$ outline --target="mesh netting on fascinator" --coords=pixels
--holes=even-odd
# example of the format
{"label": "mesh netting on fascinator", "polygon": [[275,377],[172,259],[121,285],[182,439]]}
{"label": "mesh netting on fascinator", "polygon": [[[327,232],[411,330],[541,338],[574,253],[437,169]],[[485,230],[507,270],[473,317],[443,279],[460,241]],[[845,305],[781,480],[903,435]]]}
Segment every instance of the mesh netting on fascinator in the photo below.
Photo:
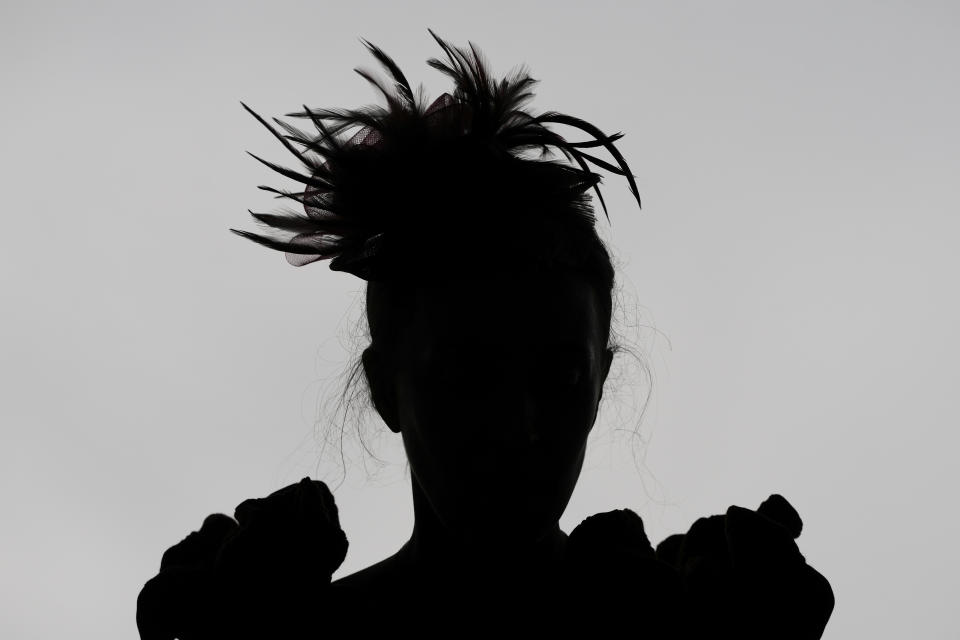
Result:
{"label": "mesh netting on fascinator", "polygon": [[[308,109],[286,117],[308,119],[318,131],[314,136],[274,117],[283,134],[242,103],[307,169],[300,173],[251,155],[271,169],[305,186],[299,192],[258,187],[302,204],[304,212],[250,213],[266,230],[284,232],[286,239],[231,229],[234,233],[286,254],[288,262],[296,267],[331,258],[330,269],[348,272],[366,280],[385,280],[421,266],[438,269],[461,255],[482,255],[498,261],[545,251],[556,255],[568,239],[594,235],[595,215],[587,192],[592,188],[608,214],[599,186],[602,177],[590,170],[588,162],[626,178],[639,205],[638,187],[615,143],[623,134],[604,135],[597,127],[581,119],[553,111],[534,116],[522,108],[533,96],[534,79],[521,68],[499,81],[492,78],[480,53],[472,42],[468,50],[452,46],[427,29],[447,54],[447,63],[432,57],[427,63],[455,80],[454,93],[444,93],[427,107],[422,84],[416,94],[395,62],[374,44],[362,41],[392,77],[392,89],[364,69],[354,69],[381,92],[388,103],[352,109]],[[576,127],[593,136],[593,140],[571,143],[545,126],[546,122]],[[616,166],[582,150],[602,146],[616,159]],[[553,147],[578,166],[544,159]],[[539,159],[525,157],[533,150],[539,150]]]}

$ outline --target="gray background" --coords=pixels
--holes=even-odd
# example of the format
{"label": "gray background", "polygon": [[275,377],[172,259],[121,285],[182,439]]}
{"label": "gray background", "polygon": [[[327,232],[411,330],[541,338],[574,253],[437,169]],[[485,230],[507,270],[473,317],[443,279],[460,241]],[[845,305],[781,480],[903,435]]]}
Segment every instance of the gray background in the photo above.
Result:
{"label": "gray background", "polygon": [[[295,186],[246,155],[246,150],[291,167],[294,159],[238,104],[241,99],[267,117],[312,107],[356,107],[380,98],[352,67],[378,68],[357,37],[381,45],[433,99],[451,85],[424,60],[442,54],[426,27],[457,44],[475,41],[499,75],[524,62],[541,82],[533,109],[568,112],[626,136],[619,144],[639,181],[644,207],[638,211],[622,178],[604,180],[613,225],[600,224],[619,258],[628,336],[649,364],[650,377],[627,358],[614,373],[580,484],[561,523],[566,531],[594,512],[627,506],[641,513],[653,542],[733,503],[754,508],[770,493],[782,492],[805,518],[800,550],[834,585],[838,605],[824,638],[957,638],[956,464],[957,302],[958,42],[958,5],[938,2],[404,3],[5,3],[0,11],[2,278],[0,601],[3,638],[135,638],[135,597],[168,547],[199,526],[204,516],[310,476],[329,481],[352,547],[338,577],[393,553],[411,532],[412,512],[401,448],[371,420],[369,443],[389,464],[379,467],[349,438],[344,483],[336,443],[322,452],[339,375],[363,343],[358,323],[360,281],[317,264],[295,270],[280,255],[228,233],[228,226],[256,229],[245,210],[270,211],[278,204],[255,185]],[[637,436],[631,436],[650,385],[653,389]]]}

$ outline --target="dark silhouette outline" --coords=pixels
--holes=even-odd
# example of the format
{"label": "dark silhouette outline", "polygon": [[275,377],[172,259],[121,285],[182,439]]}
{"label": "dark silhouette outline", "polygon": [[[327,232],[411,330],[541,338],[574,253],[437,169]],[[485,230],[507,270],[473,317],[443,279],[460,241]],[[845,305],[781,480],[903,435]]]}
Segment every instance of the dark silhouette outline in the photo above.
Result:
{"label": "dark silhouette outline", "polygon": [[[835,603],[830,585],[799,553],[800,515],[776,493],[754,510],[732,506],[724,514],[698,519],[688,531],[651,546],[638,515],[626,509],[596,514],[566,535],[558,524],[578,478],[615,349],[609,344],[614,273],[587,195],[600,181],[587,162],[627,178],[639,205],[637,186],[612,137],[579,118],[551,112],[535,117],[522,109],[535,81],[522,71],[500,81],[492,79],[476,47],[454,48],[431,32],[449,58],[428,63],[454,79],[457,89],[427,106],[386,53],[365,42],[393,79],[391,88],[359,69],[386,97],[388,108],[310,110],[288,115],[310,119],[319,132],[315,137],[275,118],[284,135],[247,107],[309,170],[307,175],[258,159],[278,172],[305,185],[301,193],[260,187],[302,204],[306,213],[252,214],[263,226],[295,235],[284,239],[231,230],[286,255],[295,267],[330,258],[330,267],[367,279],[367,313],[372,339],[361,360],[374,405],[388,428],[401,437],[410,463],[415,521],[411,537],[396,553],[370,567],[330,583],[348,548],[333,497],[324,483],[306,478],[265,498],[244,501],[231,517],[213,513],[199,529],[164,553],[159,574],[146,583],[138,598],[137,623],[143,640],[321,637],[325,634],[395,632],[458,637],[509,630],[556,634],[622,632],[653,638],[820,638]],[[593,135],[594,141],[572,143],[545,127],[549,123],[574,126]],[[615,158],[613,165],[582,150],[602,146]],[[544,159],[551,146],[580,167]],[[362,129],[344,141],[342,134],[354,125]],[[539,160],[522,156],[539,148]]]}

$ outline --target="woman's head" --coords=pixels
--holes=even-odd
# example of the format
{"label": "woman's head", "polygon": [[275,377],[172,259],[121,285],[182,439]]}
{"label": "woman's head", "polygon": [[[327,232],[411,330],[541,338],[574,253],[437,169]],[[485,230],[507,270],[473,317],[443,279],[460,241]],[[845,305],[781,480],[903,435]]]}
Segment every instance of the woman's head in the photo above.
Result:
{"label": "woman's head", "polygon": [[[454,94],[444,94],[427,107],[392,60],[374,45],[366,45],[392,76],[392,89],[360,70],[387,98],[387,108],[305,110],[289,116],[308,118],[319,130],[314,137],[276,119],[286,136],[251,111],[309,170],[306,175],[261,162],[306,186],[298,194],[263,188],[301,203],[306,214],[253,214],[260,224],[295,234],[286,240],[232,231],[285,254],[296,267],[331,257],[330,269],[349,272],[367,281],[367,311],[372,343],[363,353],[363,366],[376,408],[391,430],[402,435],[415,478],[440,519],[461,530],[483,509],[496,509],[531,531],[556,523],[574,488],[613,353],[608,346],[614,278],[609,256],[594,227],[595,215],[587,192],[592,188],[600,200],[599,175],[589,170],[587,162],[626,177],[639,204],[638,187],[614,143],[622,134],[607,135],[581,119],[551,111],[535,117],[523,108],[536,81],[521,70],[497,82],[475,48],[454,48],[432,33],[449,58],[427,62],[456,81]],[[587,131],[594,139],[574,144],[547,128],[546,124],[561,124]],[[582,150],[602,147],[612,154],[616,166]],[[544,159],[553,147],[580,166]],[[340,134],[354,125],[362,128],[345,140]]]}
{"label": "woman's head", "polygon": [[557,522],[568,502],[581,469],[587,437],[593,425],[614,351],[608,347],[610,292],[579,271],[567,268],[535,269],[529,268],[438,279],[407,288],[374,283],[367,287],[367,306],[372,342],[363,355],[363,366],[377,411],[391,430],[402,436],[413,478],[442,523],[462,536],[497,536],[497,527],[509,522],[512,535],[538,537]]}

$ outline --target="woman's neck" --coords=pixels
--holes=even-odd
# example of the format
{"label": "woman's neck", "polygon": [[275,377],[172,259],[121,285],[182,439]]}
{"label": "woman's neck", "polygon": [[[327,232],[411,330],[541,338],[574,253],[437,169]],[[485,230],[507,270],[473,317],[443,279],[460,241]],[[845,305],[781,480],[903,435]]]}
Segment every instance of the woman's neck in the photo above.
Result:
{"label": "woman's neck", "polygon": [[416,481],[412,480],[415,521],[413,533],[395,557],[396,562],[407,571],[426,579],[440,579],[447,584],[465,581],[475,584],[495,582],[501,584],[508,581],[519,586],[548,579],[559,564],[566,547],[567,537],[556,522],[544,533],[535,538],[505,537],[493,539],[465,534],[457,535],[450,531],[438,517]]}

